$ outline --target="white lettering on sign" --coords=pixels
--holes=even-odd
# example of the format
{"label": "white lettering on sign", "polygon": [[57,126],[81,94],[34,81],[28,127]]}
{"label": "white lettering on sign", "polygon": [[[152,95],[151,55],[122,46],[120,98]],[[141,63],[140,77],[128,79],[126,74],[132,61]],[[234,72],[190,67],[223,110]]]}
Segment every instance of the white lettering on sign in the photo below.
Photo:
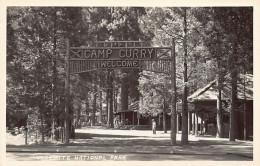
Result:
{"label": "white lettering on sign", "polygon": [[88,59],[156,59],[156,53],[154,48],[116,48],[118,49],[112,48],[106,48],[102,49],[88,48],[90,49],[85,49],[81,50],[81,57],[79,57],[78,51],[74,49],[71,50],[74,50],[70,53],[78,55],[76,57]]}
{"label": "white lettering on sign", "polygon": [[110,58],[108,57],[112,54],[112,50],[111,49],[107,49],[106,52],[107,58]]}
{"label": "white lettering on sign", "polygon": [[[144,57],[145,57],[146,53],[146,51],[147,50],[143,49],[141,51],[141,56]],[[150,56],[151,58],[151,55]]]}
{"label": "white lettering on sign", "polygon": [[152,57],[152,55],[153,49],[148,49],[148,50],[150,57],[151,59]]}
{"label": "white lettering on sign", "polygon": [[83,54],[84,56],[84,58],[89,59],[108,59],[111,54],[112,54],[112,50],[110,49],[99,49],[97,50],[84,50]]}
{"label": "white lettering on sign", "polygon": [[154,49],[150,48],[152,49],[129,49],[125,48],[127,49],[120,49],[119,52],[119,57],[121,58],[136,59],[151,59],[154,57],[151,55],[155,54],[153,53]]}
{"label": "white lettering on sign", "polygon": [[102,60],[104,61],[100,61],[100,67],[103,68],[109,68],[124,67],[139,67],[138,62],[139,61],[133,60]]}

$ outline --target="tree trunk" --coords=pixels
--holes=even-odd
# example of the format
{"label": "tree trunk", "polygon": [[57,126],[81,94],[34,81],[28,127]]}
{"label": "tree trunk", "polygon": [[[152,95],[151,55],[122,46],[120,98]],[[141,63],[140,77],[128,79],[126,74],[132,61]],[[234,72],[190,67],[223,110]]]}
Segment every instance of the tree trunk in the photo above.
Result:
{"label": "tree trunk", "polygon": [[[37,102],[38,108],[40,115],[40,121],[41,125],[40,128],[41,128],[40,132],[42,137],[41,140],[43,144],[44,142],[44,130],[43,126],[44,128],[43,121],[43,109],[42,107],[43,103],[42,105],[43,100],[42,98],[43,94],[42,94],[40,89],[41,85],[39,79],[39,74],[37,73]],[[37,72],[39,72],[39,68],[37,65],[38,70]],[[38,119],[36,123],[37,123],[38,126]],[[36,131],[38,130],[36,126]],[[37,116],[38,118],[38,114],[37,112]],[[37,135],[36,138],[37,140]]]}
{"label": "tree trunk", "polygon": [[109,93],[110,93],[109,89],[107,89],[106,100],[107,107],[106,108],[106,119],[107,127],[109,127],[108,123],[109,124],[108,122],[109,118],[108,119],[109,115],[108,116],[109,112]]}
{"label": "tree trunk", "polygon": [[165,97],[166,99],[165,93],[166,95],[165,88],[164,86],[163,88],[164,92],[163,97],[163,101],[164,99],[163,104],[163,129],[164,133],[167,133],[166,118],[166,101]]}
{"label": "tree trunk", "polygon": [[163,129],[164,133],[167,133],[167,129],[166,120],[166,110],[164,108],[163,115]]}
{"label": "tree trunk", "polygon": [[93,73],[95,74],[94,77],[93,81],[94,91],[94,92],[93,96],[94,94],[93,98],[94,96],[93,101],[92,105],[93,103],[92,107],[93,109],[91,119],[91,126],[95,126],[96,122],[96,113],[97,105],[96,107],[97,93],[97,73]]}
{"label": "tree trunk", "polygon": [[66,54],[66,70],[65,87],[65,112],[64,110],[65,114],[64,124],[65,130],[65,143],[69,143],[70,134],[69,117],[70,98],[70,94],[69,90],[70,92],[69,86],[70,82],[69,81],[70,78],[69,73],[69,46],[70,48],[69,44],[69,40],[67,38],[66,43],[66,49],[67,47]]}
{"label": "tree trunk", "polygon": [[112,70],[110,73],[110,120],[109,118],[111,128],[115,127],[114,126],[113,121],[114,120],[113,115],[114,101],[114,92],[113,83],[113,79]]}
{"label": "tree trunk", "polygon": [[244,118],[244,128],[243,132],[244,130],[243,135],[244,133],[243,137],[244,135],[244,140],[248,139],[247,138],[247,128],[246,130],[247,126],[247,122],[246,117],[247,119],[246,110],[246,99],[243,104],[243,108]]}
{"label": "tree trunk", "polygon": [[230,131],[229,140],[231,141],[235,141],[236,131],[235,132],[236,128],[236,120],[235,113],[236,103],[237,91],[237,87],[236,83],[237,85],[236,74],[233,72],[232,71],[231,78],[231,83],[232,87],[231,88],[231,102],[230,119]]}
{"label": "tree trunk", "polygon": [[85,96],[85,109],[87,110],[85,110],[87,117],[87,122],[88,124],[90,117],[89,119],[90,114],[89,107],[89,98],[88,100],[89,95],[89,91],[88,87],[86,87]]}
{"label": "tree trunk", "polygon": [[80,121],[81,109],[78,109],[76,112],[76,119],[75,128],[80,128],[80,124],[79,123]]}
{"label": "tree trunk", "polygon": [[[43,96],[45,95],[41,93],[41,90],[39,93],[39,101],[40,103],[39,108],[40,116],[41,130],[41,142],[43,143],[45,142],[44,137],[45,130],[44,125],[44,117],[43,113],[44,109],[44,104],[45,98]],[[41,86],[40,83],[39,86]]]}
{"label": "tree trunk", "polygon": [[[39,77],[40,69],[39,64],[37,64],[36,68],[37,66],[37,102],[38,108],[40,115],[41,131],[40,130],[42,138],[41,139],[42,143],[44,143],[44,129],[43,114],[43,102],[44,102],[42,90],[40,88],[42,87],[41,82]],[[38,55],[40,55],[40,52],[38,48]],[[35,122],[38,123],[38,122],[39,121]],[[38,113],[37,116],[38,118]],[[37,131],[37,128],[36,129]]]}
{"label": "tree trunk", "polygon": [[171,102],[171,143],[172,145],[176,145],[176,125],[178,128],[178,120],[176,124],[176,105],[177,99],[176,82],[176,65],[175,48],[175,42],[173,38],[172,41],[172,49],[171,53],[172,59],[171,67],[172,65],[171,82],[172,87]]}
{"label": "tree trunk", "polygon": [[158,122],[157,126],[158,128],[161,127],[161,115],[160,114],[162,113],[158,113]]}
{"label": "tree trunk", "polygon": [[[223,129],[222,125],[223,127],[222,112],[222,98],[221,94],[222,86],[223,81],[221,73],[219,71],[217,78],[217,88],[218,92],[217,99],[217,135],[215,135],[219,138],[223,138]],[[219,64],[218,67],[218,68],[220,68]],[[217,69],[219,70],[221,69],[219,69]]]}
{"label": "tree trunk", "polygon": [[[129,93],[127,80],[127,73],[125,77],[124,75],[124,78],[122,78],[121,93],[121,109],[124,110],[128,110],[128,97]],[[123,124],[125,124],[125,120],[124,116],[122,120]]]}
{"label": "tree trunk", "polygon": [[243,86],[244,100],[243,106],[244,120],[244,140],[248,139],[247,138],[247,122],[246,117],[247,119],[246,110],[246,103],[247,99],[246,98],[246,74],[244,70]]}
{"label": "tree trunk", "polygon": [[56,58],[57,54],[56,49],[57,45],[56,44],[56,13],[56,9],[54,6],[54,12],[53,16],[54,20],[53,31],[53,49],[52,64],[53,62],[52,71],[52,117],[51,134],[51,139],[54,140],[55,130],[55,116],[56,100],[56,95],[57,73],[57,67],[56,69],[57,62]]}
{"label": "tree trunk", "polygon": [[114,88],[113,94],[115,95],[113,95],[114,97],[113,101],[114,99],[114,110],[116,111],[118,107],[117,102],[118,94],[118,90]]}
{"label": "tree trunk", "polygon": [[231,83],[231,102],[230,119],[230,123],[229,140],[231,141],[235,141],[236,135],[237,134],[236,131],[237,130],[236,123],[236,111],[237,93],[237,81],[238,75],[236,66],[237,54],[237,45],[235,40],[234,42],[234,53],[229,57],[230,65]]}
{"label": "tree trunk", "polygon": [[74,138],[75,133],[74,135],[75,131],[75,127],[73,113],[74,115],[74,111],[70,106],[69,111],[69,128],[70,126],[69,131],[69,136],[71,137],[68,137],[74,139],[75,137]]}
{"label": "tree trunk", "polygon": [[182,131],[181,142],[183,145],[188,144],[188,105],[187,100],[188,92],[187,81],[188,83],[187,72],[187,27],[186,12],[186,8],[184,8],[184,38],[183,40],[184,54],[183,64],[184,68],[183,75],[183,82],[184,86],[183,88],[182,111]]}
{"label": "tree trunk", "polygon": [[100,120],[101,126],[103,123],[103,115],[102,117],[103,112],[102,101],[102,91],[100,86],[99,98],[100,102],[99,105],[100,103]]}
{"label": "tree trunk", "polygon": [[110,106],[109,111],[109,125],[112,129],[114,125],[113,124],[113,88],[111,87],[109,95],[110,101],[109,108]]}
{"label": "tree trunk", "polygon": [[42,143],[44,143],[44,127],[43,116],[43,112],[42,114],[43,109],[42,108],[38,109],[40,110],[40,114],[41,126],[41,134],[42,138],[41,139]]}
{"label": "tree trunk", "polygon": [[108,128],[112,128],[113,126],[113,83],[112,85],[113,81],[112,73],[110,70],[108,73],[108,102],[109,100],[108,116],[107,126]]}
{"label": "tree trunk", "polygon": [[235,141],[236,135],[236,109],[237,93],[237,74],[235,70],[234,69],[231,73],[231,102],[230,119],[230,123],[229,140],[231,141]]}

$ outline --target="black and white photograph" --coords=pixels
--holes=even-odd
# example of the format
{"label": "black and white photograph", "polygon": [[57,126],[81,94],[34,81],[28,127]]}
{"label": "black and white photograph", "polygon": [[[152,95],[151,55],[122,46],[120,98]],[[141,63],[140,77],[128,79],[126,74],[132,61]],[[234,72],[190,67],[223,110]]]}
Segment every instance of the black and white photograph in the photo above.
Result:
{"label": "black and white photograph", "polygon": [[110,162],[124,162],[127,166],[129,161],[169,162],[186,161],[190,164],[197,161],[210,162],[226,161],[247,165],[254,165],[257,158],[255,141],[258,128],[256,116],[259,107],[254,106],[257,85],[254,81],[256,77],[255,43],[255,5],[190,6],[186,5],[173,5],[159,6],[144,5],[73,6],[51,5],[47,6],[29,5],[8,5],[4,6],[5,20],[5,31],[0,31],[7,36],[3,41],[5,45],[5,70],[3,77],[5,85],[3,94],[4,98],[2,124],[5,150],[3,156],[6,165],[28,162],[36,164],[56,162],[72,165],[80,163],[89,165]]}

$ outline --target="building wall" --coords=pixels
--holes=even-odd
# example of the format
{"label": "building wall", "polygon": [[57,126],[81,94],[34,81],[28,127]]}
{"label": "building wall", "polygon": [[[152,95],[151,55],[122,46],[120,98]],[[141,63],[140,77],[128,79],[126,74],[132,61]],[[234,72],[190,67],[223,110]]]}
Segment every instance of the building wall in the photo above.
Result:
{"label": "building wall", "polygon": [[[246,104],[246,139],[252,139],[253,135],[253,101],[247,101]],[[236,111],[236,121],[237,125],[236,132],[236,138],[239,139],[243,140],[244,138],[244,111],[242,106],[241,108]],[[216,110],[216,101],[208,101],[210,102],[205,101],[195,102],[195,107],[196,111],[201,111],[200,114],[200,116],[203,111],[213,110]],[[216,135],[217,129],[216,122],[214,119],[216,116],[216,111],[211,113],[211,119],[208,124],[207,127],[207,134],[212,135]],[[223,136],[226,138],[230,137],[229,136],[229,117],[228,115],[225,119],[228,118],[226,121],[223,121]],[[240,105],[244,104],[240,102],[239,105]],[[212,120],[213,118],[214,122]]]}

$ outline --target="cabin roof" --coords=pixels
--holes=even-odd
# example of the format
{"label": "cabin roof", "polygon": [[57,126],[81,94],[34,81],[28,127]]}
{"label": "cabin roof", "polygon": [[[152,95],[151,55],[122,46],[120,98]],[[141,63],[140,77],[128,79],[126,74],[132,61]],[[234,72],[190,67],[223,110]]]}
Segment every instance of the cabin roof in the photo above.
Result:
{"label": "cabin roof", "polygon": [[[253,75],[249,74],[243,75],[245,74],[240,74],[239,77],[237,84],[237,98],[241,100],[253,100]],[[190,101],[211,100],[217,100],[217,88],[216,83],[217,85],[217,80],[215,80],[209,83],[205,86],[199,89],[189,96],[188,99]],[[222,92],[222,96],[223,100],[229,99],[230,98],[231,90],[231,84],[229,79],[227,77],[224,78],[226,79],[223,84],[224,86]]]}

